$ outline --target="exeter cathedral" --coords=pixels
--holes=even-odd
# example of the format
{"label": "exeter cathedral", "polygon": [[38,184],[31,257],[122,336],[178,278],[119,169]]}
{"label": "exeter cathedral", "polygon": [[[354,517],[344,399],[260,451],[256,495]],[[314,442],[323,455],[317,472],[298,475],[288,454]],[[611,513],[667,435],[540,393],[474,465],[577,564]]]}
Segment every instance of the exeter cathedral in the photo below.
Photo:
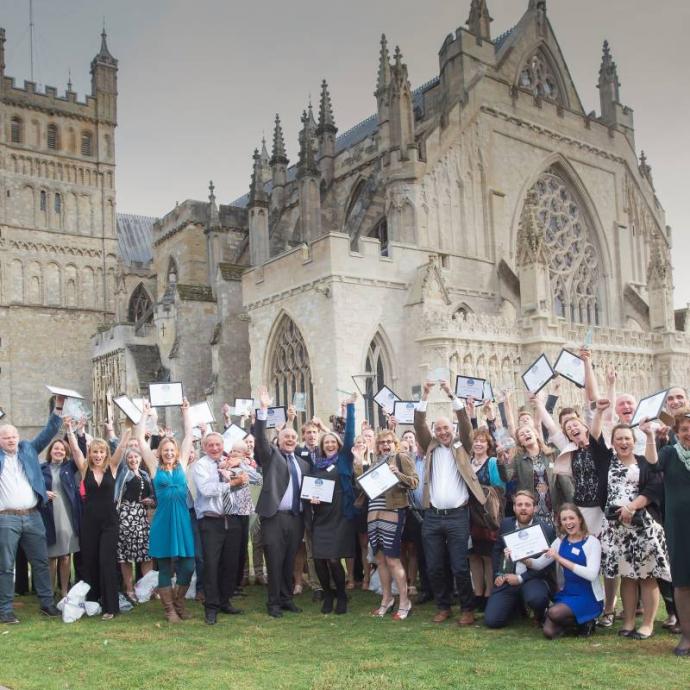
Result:
{"label": "exeter cathedral", "polygon": [[[326,81],[322,82],[319,106],[302,112],[298,161],[288,161],[280,114],[275,116],[271,146],[260,144],[254,154],[248,193],[223,203],[246,190],[209,190],[208,200],[186,200],[158,219],[115,213],[115,129],[117,122],[117,61],[109,52],[105,35],[91,66],[92,92],[82,103],[70,89],[62,96],[49,86],[42,93],[29,81],[21,89],[4,72],[4,51],[0,56],[0,405],[17,427],[37,428],[49,406],[45,383],[68,386],[93,396],[94,421],[105,419],[108,394],[144,394],[149,381],[182,381],[190,402],[210,401],[217,415],[223,402],[247,396],[265,381],[279,403],[290,402],[295,391],[307,393],[307,412],[327,416],[355,384],[370,395],[384,383],[408,400],[430,368],[489,378],[495,387],[523,389],[519,374],[543,351],[553,360],[562,347],[576,348],[591,329],[598,372],[615,363],[620,390],[638,394],[690,379],[685,310],[674,313],[670,234],[646,158],[637,152],[632,108],[622,103],[617,66],[605,41],[598,78],[600,112],[585,111],[548,17],[545,1],[530,0],[519,23],[496,36],[486,0],[471,0],[467,22],[440,42],[438,73],[419,87],[410,84],[402,51],[381,38],[378,66],[372,63],[372,116],[341,133]],[[365,396],[363,414],[378,423],[371,399]],[[578,403],[577,388],[564,386],[566,398]],[[293,123],[299,114],[282,112],[283,121]]]}

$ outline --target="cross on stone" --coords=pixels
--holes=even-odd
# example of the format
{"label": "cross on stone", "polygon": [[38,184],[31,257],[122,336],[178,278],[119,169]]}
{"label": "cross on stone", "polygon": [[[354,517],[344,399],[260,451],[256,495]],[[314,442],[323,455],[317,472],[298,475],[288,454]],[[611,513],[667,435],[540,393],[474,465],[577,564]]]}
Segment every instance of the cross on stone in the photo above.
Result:
{"label": "cross on stone", "polygon": [[165,335],[165,326],[164,322],[161,326],[161,336],[164,337]]}

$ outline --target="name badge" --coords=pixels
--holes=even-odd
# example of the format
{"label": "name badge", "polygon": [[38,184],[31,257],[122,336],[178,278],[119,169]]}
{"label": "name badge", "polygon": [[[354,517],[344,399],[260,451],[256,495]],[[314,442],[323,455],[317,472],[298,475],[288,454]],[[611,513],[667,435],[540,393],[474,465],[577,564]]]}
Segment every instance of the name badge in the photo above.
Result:
{"label": "name badge", "polygon": [[571,549],[571,553],[574,555],[579,555],[580,553],[580,549],[576,547],[572,547]]}
{"label": "name badge", "polygon": [[308,451],[302,451],[300,454],[301,457],[305,457],[309,455]]}
{"label": "name badge", "polygon": [[335,469],[335,465],[333,464],[330,465],[330,466],[325,469],[327,470],[325,471],[330,472]]}

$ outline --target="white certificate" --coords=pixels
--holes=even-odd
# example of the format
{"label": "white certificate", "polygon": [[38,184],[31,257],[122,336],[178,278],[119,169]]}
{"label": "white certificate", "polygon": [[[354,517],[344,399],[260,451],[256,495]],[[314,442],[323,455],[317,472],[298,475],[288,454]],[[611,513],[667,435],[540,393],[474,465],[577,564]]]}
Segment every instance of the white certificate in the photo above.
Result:
{"label": "white certificate", "polygon": [[393,414],[394,410],[394,403],[400,399],[389,387],[383,386],[375,395],[373,399],[386,413]]}
{"label": "white certificate", "polygon": [[0,419],[1,419],[5,416],[5,412],[4,412],[1,407],[0,410]]}
{"label": "white certificate", "polygon": [[253,399],[235,399],[235,416],[250,416],[253,406]]}
{"label": "white certificate", "polygon": [[536,393],[544,387],[554,376],[553,370],[546,356],[542,354],[522,375],[523,381],[528,391],[532,393]]}
{"label": "white certificate", "polygon": [[371,500],[379,496],[393,486],[395,486],[399,481],[386,462],[381,462],[357,478],[357,482]]}
{"label": "white certificate", "polygon": [[228,454],[231,450],[235,442],[242,440],[248,435],[241,427],[235,424],[231,424],[223,433],[224,445],[224,451]]}
{"label": "white certificate", "polygon": [[211,424],[215,422],[215,418],[208,402],[207,401],[203,401],[190,406],[188,413],[190,417],[193,427],[197,427],[201,424]]}
{"label": "white certificate", "polygon": [[433,370],[429,372],[426,378],[427,381],[432,381],[438,383],[442,381],[450,382],[450,370],[447,368],[441,367]]}
{"label": "white certificate", "polygon": [[585,387],[585,363],[582,359],[567,349],[563,349],[560,353],[553,368],[555,372],[559,374],[581,388]]}
{"label": "white certificate", "polygon": [[54,386],[46,385],[46,388],[53,394],[57,396],[61,396],[67,398],[84,399],[81,394],[71,389],[63,388]]}
{"label": "white certificate", "polygon": [[293,396],[293,400],[292,402],[293,406],[297,412],[306,412],[306,393],[302,392],[295,392]]}
{"label": "white certificate", "polygon": [[287,414],[286,407],[282,406],[276,406],[267,408],[267,413],[266,428],[269,429],[279,427],[287,422]]}
{"label": "white certificate", "polygon": [[413,401],[398,401],[400,400],[394,402],[393,415],[399,424],[414,424],[414,413],[417,408],[417,402]]}
{"label": "white certificate", "polygon": [[325,479],[323,478],[304,475],[303,478],[300,498],[308,500],[316,499],[324,503],[332,503],[335,485],[335,480]]}
{"label": "white certificate", "polygon": [[533,557],[546,551],[550,548],[541,525],[537,524],[526,528],[502,535],[505,545],[510,551],[510,559],[514,562],[527,558]]}
{"label": "white certificate", "polygon": [[123,395],[113,398],[113,402],[125,415],[134,425],[139,424],[143,413],[141,409],[126,395]]}
{"label": "white certificate", "polygon": [[639,425],[645,418],[651,420],[658,419],[668,393],[668,388],[640,400],[630,423],[631,427]]}
{"label": "white certificate", "polygon": [[484,391],[485,379],[458,375],[456,379],[455,393],[457,397],[465,399],[471,397],[475,400],[484,400]]}
{"label": "white certificate", "polygon": [[90,414],[84,403],[84,400],[73,398],[67,398],[64,403],[62,412],[62,416],[71,418],[75,420],[87,419],[90,415]]}
{"label": "white certificate", "polygon": [[180,407],[183,403],[183,390],[181,381],[180,382],[153,383],[149,384],[149,399],[152,407]]}

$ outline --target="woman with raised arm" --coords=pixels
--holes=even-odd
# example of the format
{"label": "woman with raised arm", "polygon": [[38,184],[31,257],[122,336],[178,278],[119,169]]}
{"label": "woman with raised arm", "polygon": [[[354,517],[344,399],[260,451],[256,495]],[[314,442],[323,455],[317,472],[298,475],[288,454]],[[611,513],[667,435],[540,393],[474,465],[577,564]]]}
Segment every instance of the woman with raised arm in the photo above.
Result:
{"label": "woman with raised arm", "polygon": [[372,615],[381,618],[391,611],[395,603],[392,593],[392,580],[394,579],[398,588],[400,598],[398,611],[393,616],[393,620],[404,620],[409,616],[412,607],[408,596],[406,574],[400,559],[401,551],[401,539],[405,519],[406,509],[409,505],[408,491],[417,487],[418,479],[414,464],[409,457],[398,452],[397,439],[391,430],[380,431],[376,438],[377,462],[385,462],[400,481],[380,495],[368,501],[368,533],[369,541],[375,556],[383,592],[381,605],[372,611]]}
{"label": "woman with raised arm", "polygon": [[[162,438],[155,453],[150,448],[144,437],[144,426],[151,407],[146,402],[143,416],[135,431],[144,460],[152,477],[157,503],[157,508],[151,524],[149,543],[149,555],[158,560],[159,576],[158,590],[167,620],[173,624],[190,617],[185,607],[185,598],[195,566],[194,551],[194,538],[187,500],[186,468],[193,446],[192,421],[189,415],[189,402],[185,399],[181,408],[184,434],[180,448],[172,437],[167,436]],[[172,583],[173,570],[176,575],[176,588],[173,592]]]}
{"label": "woman with raised arm", "polygon": [[601,545],[597,538],[588,534],[587,525],[579,508],[573,504],[567,503],[562,505],[558,514],[557,525],[561,536],[554,541],[546,553],[535,559],[526,559],[525,563],[531,569],[541,570],[555,561],[561,567],[564,577],[564,586],[554,597],[554,605],[548,609],[543,628],[544,635],[550,639],[556,639],[564,633],[567,627],[577,624],[580,636],[589,636],[594,632],[596,620],[603,608],[604,591],[600,579]]}
{"label": "woman with raised arm", "polygon": [[41,466],[49,501],[40,508],[46,530],[51,578],[52,583],[56,578],[62,597],[66,597],[69,586],[72,554],[79,551],[79,535],[81,520],[81,500],[79,495],[78,484],[75,478],[78,468],[70,456],[68,444],[63,439],[54,439],[46,450],[46,461]]}
{"label": "woman with raised arm", "polygon": [[[632,429],[628,425],[620,424],[613,428],[611,435],[613,450],[608,448],[600,435],[592,446],[595,462],[606,462],[609,468],[606,506],[605,511],[606,523],[600,537],[603,552],[602,571],[606,578],[621,578],[621,593],[624,609],[624,620],[619,635],[639,640],[648,639],[653,633],[653,626],[659,604],[659,590],[656,578],[670,581],[668,556],[663,528],[658,521],[663,500],[663,485],[659,476],[651,470],[645,458],[634,454],[635,440]],[[592,431],[599,431],[603,416],[610,406],[609,400],[598,400]],[[642,625],[635,631],[635,617],[640,591],[644,613]],[[603,618],[614,619],[614,602],[607,600]]]}
{"label": "woman with raised arm", "polygon": [[[85,496],[80,535],[80,549],[84,581],[91,586],[87,598],[92,601],[100,601],[103,612],[102,620],[112,620],[119,611],[117,565],[116,555],[118,534],[118,520],[115,502],[115,483],[118,466],[111,456],[109,446],[105,440],[96,438],[89,444],[85,458],[78,444],[71,419],[67,418],[64,422],[73,459],[81,474],[84,484]],[[120,446],[124,447],[129,439],[131,430],[127,428],[121,435]]]}
{"label": "woman with raised arm", "polygon": [[665,529],[670,561],[677,617],[681,632],[681,639],[673,652],[678,656],[690,656],[690,530],[688,526],[690,522],[690,408],[675,410],[673,428],[676,438],[676,444],[664,446],[657,455],[654,427],[646,420],[640,427],[647,437],[645,456],[653,471],[663,472],[665,493]]}
{"label": "woman with raised arm", "polygon": [[[367,495],[355,485],[356,500],[359,510],[356,529],[357,533],[356,537],[361,559],[363,572],[362,589],[369,590],[370,578],[374,566],[368,562],[367,506]],[[355,438],[352,450],[353,458],[353,466],[354,478],[358,477],[370,468],[374,460],[375,436],[372,428],[367,427]]]}

